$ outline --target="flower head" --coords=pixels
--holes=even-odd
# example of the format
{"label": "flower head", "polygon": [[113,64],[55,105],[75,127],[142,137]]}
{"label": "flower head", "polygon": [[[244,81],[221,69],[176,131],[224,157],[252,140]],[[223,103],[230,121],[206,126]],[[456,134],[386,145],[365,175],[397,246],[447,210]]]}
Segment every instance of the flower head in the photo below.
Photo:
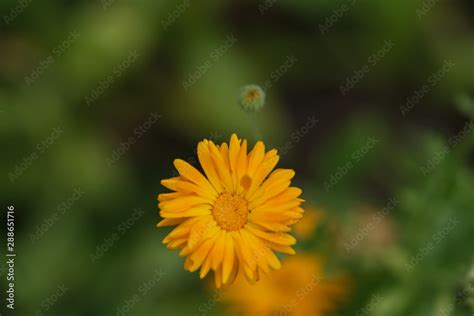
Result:
{"label": "flower head", "polygon": [[264,106],[265,102],[265,93],[261,87],[257,85],[252,84],[250,85],[246,85],[241,88],[238,101],[243,110],[249,112],[255,112],[260,110]]}
{"label": "flower head", "polygon": [[295,238],[287,233],[291,230],[290,226],[299,221],[304,212],[300,205],[303,200],[299,198],[301,189],[289,186],[295,172],[290,169],[274,169],[279,159],[275,148],[265,153],[265,145],[260,140],[248,154],[247,149],[247,140],[241,140],[233,133],[229,144],[216,145],[212,141],[204,140],[198,144],[198,156],[204,175],[191,165],[180,159],[175,159],[174,164],[179,173],[178,177],[162,180],[162,185],[175,192],[158,195],[160,215],[163,219],[157,226],[176,226],[163,240],[169,249],[181,249],[180,256],[186,256],[184,268],[192,272],[200,269],[200,277],[204,278],[210,270],[214,271],[216,287],[232,283],[238,274],[242,274],[251,282],[258,280],[261,274],[280,268],[280,262],[273,251],[289,254],[295,254],[291,246],[296,242]]}
{"label": "flower head", "polygon": [[309,255],[298,255],[287,260],[281,269],[263,277],[261,281],[254,285],[249,284],[238,279],[233,286],[223,293],[223,300],[230,304],[230,311],[238,315],[260,315],[264,316],[281,315],[311,315],[315,316],[326,315],[334,310],[347,294],[349,287],[349,281],[347,277],[341,275],[329,278],[324,271],[324,260],[320,257]]}

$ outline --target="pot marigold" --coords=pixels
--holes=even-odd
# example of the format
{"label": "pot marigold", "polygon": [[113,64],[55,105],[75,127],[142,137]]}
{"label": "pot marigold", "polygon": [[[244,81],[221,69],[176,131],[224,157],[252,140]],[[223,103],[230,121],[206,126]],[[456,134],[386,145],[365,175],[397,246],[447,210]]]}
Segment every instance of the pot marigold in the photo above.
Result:
{"label": "pot marigold", "polygon": [[289,186],[296,172],[290,169],[274,169],[279,159],[276,149],[265,152],[265,144],[260,140],[248,154],[247,149],[247,140],[240,140],[234,133],[230,139],[230,144],[224,143],[217,145],[206,139],[199,143],[197,149],[198,156],[204,175],[190,164],[180,159],[173,160],[179,176],[161,181],[162,185],[175,192],[158,194],[160,215],[163,219],[157,226],[176,226],[163,240],[169,249],[181,249],[180,256],[186,256],[184,268],[192,273],[200,268],[200,279],[204,278],[210,270],[214,271],[216,287],[232,283],[238,274],[244,275],[249,282],[255,282],[264,273],[280,268],[280,262],[273,251],[289,254],[295,253],[291,247],[296,241],[294,237],[288,234],[290,227],[301,219],[304,211],[299,205],[304,201],[299,197],[302,193],[301,189]]}

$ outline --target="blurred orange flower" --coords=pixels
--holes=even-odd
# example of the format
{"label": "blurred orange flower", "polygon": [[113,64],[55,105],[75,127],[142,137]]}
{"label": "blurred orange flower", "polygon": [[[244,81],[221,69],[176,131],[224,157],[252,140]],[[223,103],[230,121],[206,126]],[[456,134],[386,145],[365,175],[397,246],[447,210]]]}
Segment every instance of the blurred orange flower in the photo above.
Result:
{"label": "blurred orange flower", "polygon": [[305,216],[297,223],[293,227],[295,234],[304,239],[310,238],[313,234],[316,228],[321,222],[325,218],[325,214],[323,210],[319,208],[310,206],[305,208]]}
{"label": "blurred orange flower", "polygon": [[270,315],[274,316],[283,315],[309,315],[313,316],[324,315],[335,310],[337,306],[347,296],[349,285],[348,278],[340,275],[329,279],[324,270],[324,261],[321,257],[309,255],[298,255],[287,259],[281,269],[263,277],[260,282],[252,285],[241,279],[237,279],[234,285],[226,290],[223,296],[223,301],[230,304],[229,314],[257,315]]}

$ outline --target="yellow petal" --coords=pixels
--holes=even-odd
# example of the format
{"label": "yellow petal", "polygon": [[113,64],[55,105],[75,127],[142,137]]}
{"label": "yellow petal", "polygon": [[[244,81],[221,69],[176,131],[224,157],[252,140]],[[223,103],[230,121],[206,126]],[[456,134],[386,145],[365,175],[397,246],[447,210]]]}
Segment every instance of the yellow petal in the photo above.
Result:
{"label": "yellow petal", "polygon": [[169,218],[165,218],[159,222],[156,226],[159,227],[174,226],[179,224],[183,222],[184,220],[180,218],[175,218],[171,219]]}
{"label": "yellow petal", "polygon": [[248,161],[247,154],[247,140],[243,140],[240,149],[239,154],[237,158],[237,163],[235,175],[236,175],[236,183],[233,185],[237,188],[237,192],[240,193],[244,192],[249,189],[248,188],[250,184],[250,181],[242,181],[246,176],[249,180],[251,178],[247,176]]}
{"label": "yellow petal", "polygon": [[204,188],[200,187],[193,183],[186,181],[180,179],[182,178],[172,178],[170,179],[166,179],[161,181],[162,185],[173,190],[185,193],[194,193],[200,196],[210,201],[208,202],[213,202],[217,196],[217,192],[214,190],[207,190]]}
{"label": "yellow petal", "polygon": [[[211,268],[211,265],[213,248],[211,248],[211,249],[206,257],[203,262],[200,272],[200,279],[202,279],[207,275]],[[213,246],[214,247],[215,245],[215,240]],[[217,236],[216,237],[217,239]]]}
{"label": "yellow petal", "polygon": [[169,243],[168,242],[167,248],[172,250],[180,248],[182,248],[185,243],[187,242],[187,238],[184,238],[180,239],[174,240]]}
{"label": "yellow petal", "polygon": [[262,184],[261,188],[265,188],[271,186],[274,182],[289,181],[293,178],[295,174],[294,170],[290,169],[281,169],[281,168],[273,171],[269,176]]}
{"label": "yellow petal", "polygon": [[230,232],[233,234],[235,247],[236,247],[236,252],[239,259],[239,266],[240,270],[239,273],[242,273],[249,282],[255,281],[255,276],[254,271],[256,268],[256,262],[252,259],[252,255],[250,250],[246,243],[242,237],[240,231]]}
{"label": "yellow petal", "polygon": [[[259,253],[258,261],[257,263],[260,268],[265,272],[267,272],[267,264],[273,269],[278,269],[281,267],[281,263],[275,255],[266,244],[262,242],[256,237],[250,233],[247,233],[250,238],[250,239],[256,247],[256,248]],[[245,228],[244,230],[241,231],[245,231]]]}
{"label": "yellow petal", "polygon": [[178,171],[181,176],[188,180],[205,189],[210,191],[215,190],[213,187],[205,177],[195,168],[191,165],[185,161],[180,159],[175,159],[174,162],[175,167]]}
{"label": "yellow petal", "polygon": [[195,217],[195,218],[188,219],[179,225],[175,228],[163,239],[163,243],[167,243],[173,239],[177,239],[187,235],[189,234],[191,229],[194,224],[199,218]]}
{"label": "yellow petal", "polygon": [[160,216],[164,218],[175,219],[191,217],[202,216],[211,214],[210,207],[211,206],[200,206],[202,207],[197,206],[199,207],[194,207],[178,212],[174,212],[162,211],[160,212]]}
{"label": "yellow petal", "polygon": [[215,278],[215,282],[216,288],[220,288],[222,284],[222,268],[219,268],[214,274]]}
{"label": "yellow petal", "polygon": [[190,232],[188,242],[188,247],[192,250],[195,246],[200,244],[201,242],[207,238],[213,237],[220,229],[217,226],[212,216],[211,215],[202,217],[199,221],[195,223]]}
{"label": "yellow petal", "polygon": [[262,212],[266,212],[276,214],[281,213],[281,214],[285,212],[286,211],[292,210],[300,206],[301,202],[300,200],[296,199],[277,205],[272,205],[264,204],[260,206],[252,208],[252,212],[249,216],[257,215],[258,214]]}
{"label": "yellow petal", "polygon": [[180,181],[181,177],[171,177],[173,178],[164,179],[159,182],[165,187],[173,191],[178,191],[175,186],[175,184],[179,179]]}
{"label": "yellow petal", "polygon": [[233,191],[233,187],[232,178],[230,172],[231,171],[227,168],[223,158],[220,152],[216,146],[212,141],[209,141],[209,149],[212,155],[213,160],[214,162],[214,166],[215,166],[221,180],[221,183],[228,192],[232,192]]}
{"label": "yellow petal", "polygon": [[254,205],[256,204],[254,200],[260,198],[266,200],[280,193],[285,189],[288,188],[291,182],[290,181],[294,176],[295,172],[290,169],[278,169],[273,171],[270,175],[256,191],[250,196],[249,194],[247,197]]}
{"label": "yellow petal", "polygon": [[234,260],[233,267],[227,282],[225,283],[228,284],[232,284],[235,280],[237,276],[239,269],[239,260],[237,257],[237,255],[234,255]]}
{"label": "yellow petal", "polygon": [[270,250],[267,254],[266,259],[269,265],[272,269],[277,270],[281,268],[281,264],[279,260],[274,253]]}
{"label": "yellow petal", "polygon": [[248,174],[252,177],[257,168],[263,161],[265,153],[265,146],[262,141],[258,141],[255,145],[251,152],[249,154],[248,170]]}
{"label": "yellow petal", "polygon": [[256,225],[251,223],[247,223],[245,227],[248,231],[252,233],[256,236],[270,242],[287,246],[296,244],[296,239],[292,236],[288,234],[282,233],[267,232],[263,231],[256,226]]}
{"label": "yellow petal", "polygon": [[174,199],[180,197],[182,197],[188,195],[182,192],[173,192],[171,193],[163,193],[158,195],[158,201],[160,202],[169,200]]}
{"label": "yellow petal", "polygon": [[252,250],[252,256],[251,260],[255,262],[257,266],[265,272],[269,272],[269,268],[267,263],[265,259],[267,251],[270,251],[266,245],[265,245],[258,239],[252,234],[247,231],[246,229],[242,229],[241,232],[244,239],[248,242],[247,246]]}
{"label": "yellow petal", "polygon": [[213,256],[211,266],[213,270],[217,272],[218,269],[222,262],[224,254],[225,246],[225,241],[227,232],[225,230],[221,230],[218,235],[213,251],[212,256]]}
{"label": "yellow petal", "polygon": [[[251,202],[256,205],[260,205],[265,204],[265,206],[277,206],[297,199],[297,197],[301,195],[302,191],[301,189],[294,187],[288,187],[277,195],[273,194],[268,194],[267,191],[271,191],[273,189],[267,189],[262,196],[257,197]],[[277,187],[275,190],[276,191],[280,190]]]}
{"label": "yellow petal", "polygon": [[199,196],[193,195],[182,197],[171,200],[160,202],[158,206],[161,210],[169,212],[177,212],[186,210],[194,206],[203,205],[210,205],[209,201]]}
{"label": "yellow petal", "polygon": [[237,165],[237,161],[240,150],[240,142],[235,133],[231,135],[229,150],[229,155],[230,169],[234,174],[236,171]]}
{"label": "yellow petal", "polygon": [[198,144],[198,157],[201,165],[204,171],[210,182],[215,189],[216,192],[222,192],[223,190],[219,176],[215,167],[213,159],[209,149],[209,145],[207,139]]}
{"label": "yellow petal", "polygon": [[257,224],[262,227],[269,231],[282,232],[286,232],[290,230],[288,226],[289,226],[295,223],[300,219],[301,215],[295,215],[296,213],[291,212],[287,214],[286,213],[262,212],[255,213],[251,213],[248,219],[249,222]]}
{"label": "yellow petal", "polygon": [[179,256],[185,256],[189,255],[189,254],[191,251],[187,246],[186,244],[183,249],[179,252]]}
{"label": "yellow petal", "polygon": [[276,150],[274,148],[265,154],[263,162],[259,165],[251,178],[251,185],[246,193],[246,197],[250,199],[260,186],[264,180],[270,173],[274,168],[279,161],[279,157]]}
{"label": "yellow petal", "polygon": [[269,245],[270,247],[271,248],[281,253],[292,255],[293,255],[296,253],[293,248],[292,248],[289,246],[282,246],[284,245],[270,243]]}
{"label": "yellow petal", "polygon": [[192,272],[196,271],[199,268],[211,249],[214,244],[215,240],[215,238],[216,237],[205,240],[190,256],[191,261],[192,259],[192,264],[190,267],[189,271]]}
{"label": "yellow petal", "polygon": [[185,260],[184,265],[184,269],[188,271],[189,271],[192,265],[192,261],[188,256]]}
{"label": "yellow petal", "polygon": [[252,222],[257,224],[271,231],[278,232],[288,232],[292,230],[286,225],[280,223],[274,222],[269,222],[265,219],[262,220],[262,219],[258,217],[254,217],[253,219],[252,217]]}
{"label": "yellow petal", "polygon": [[222,156],[225,163],[227,169],[230,170],[229,150],[228,144],[224,142],[219,146],[219,150]]}
{"label": "yellow petal", "polygon": [[223,284],[226,284],[233,269],[235,250],[233,239],[232,235],[228,233],[226,234],[225,249],[223,261],[223,267],[222,271],[223,275],[222,280]]}
{"label": "yellow petal", "polygon": [[230,171],[232,179],[232,184],[234,192],[235,192],[239,191],[237,189],[239,185],[239,177],[237,173],[238,167],[238,161],[240,150],[240,140],[238,139],[236,134],[235,133],[231,136],[230,140],[229,153],[229,161]]}

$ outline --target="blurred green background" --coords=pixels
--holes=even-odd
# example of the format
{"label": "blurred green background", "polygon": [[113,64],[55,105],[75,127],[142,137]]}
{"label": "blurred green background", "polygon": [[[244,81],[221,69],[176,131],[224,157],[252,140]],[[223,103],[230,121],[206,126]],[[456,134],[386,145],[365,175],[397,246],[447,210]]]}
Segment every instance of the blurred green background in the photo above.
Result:
{"label": "blurred green background", "polygon": [[[154,228],[159,219],[155,196],[164,190],[159,181],[175,174],[171,161],[178,156],[196,165],[196,143],[204,138],[227,142],[232,131],[254,143],[258,133],[268,147],[279,147],[282,167],[296,169],[295,184],[302,187],[306,205],[322,208],[327,216],[311,240],[297,243],[297,251],[312,252],[328,257],[329,268],[347,272],[353,280],[352,292],[337,313],[341,315],[472,315],[474,300],[473,252],[474,232],[474,135],[470,121],[474,114],[474,2],[468,0],[444,1],[285,1],[281,0],[196,2],[191,0],[169,1],[59,1],[5,0],[0,3],[0,116],[2,209],[14,204],[16,212],[16,308],[10,315],[221,315],[227,308],[221,301],[201,309],[214,296],[205,282],[182,268],[183,259],[160,243],[168,230]],[[235,102],[242,84],[257,83],[266,90],[266,106],[254,116],[248,116]],[[2,307],[5,311],[6,264],[1,260]]]}

